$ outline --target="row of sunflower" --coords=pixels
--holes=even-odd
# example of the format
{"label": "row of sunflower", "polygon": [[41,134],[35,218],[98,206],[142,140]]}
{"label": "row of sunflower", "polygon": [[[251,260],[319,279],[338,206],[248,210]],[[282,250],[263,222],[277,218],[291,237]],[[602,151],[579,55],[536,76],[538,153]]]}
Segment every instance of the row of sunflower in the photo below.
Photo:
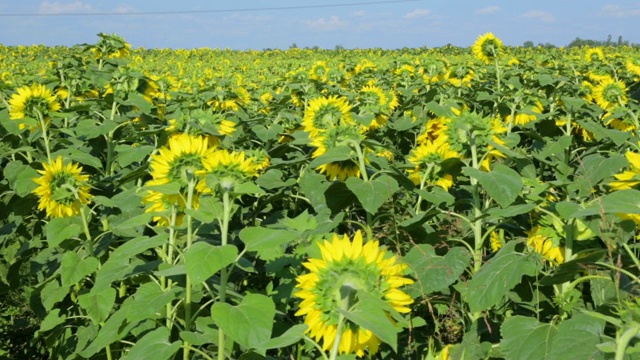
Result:
{"label": "row of sunflower", "polygon": [[625,357],[637,348],[639,264],[636,238],[640,224],[638,116],[640,57],[634,48],[535,49],[506,47],[492,34],[483,34],[469,50],[458,48],[338,51],[297,49],[260,51],[136,49],[116,35],[100,34],[97,44],[70,48],[0,47],[0,102],[1,145],[0,278],[4,299],[29,302],[34,335],[32,347],[8,348],[17,327],[3,324],[10,339],[0,341],[0,350],[22,358],[290,358],[483,358],[534,359],[563,357],[574,328],[591,327],[574,351],[579,358]]}

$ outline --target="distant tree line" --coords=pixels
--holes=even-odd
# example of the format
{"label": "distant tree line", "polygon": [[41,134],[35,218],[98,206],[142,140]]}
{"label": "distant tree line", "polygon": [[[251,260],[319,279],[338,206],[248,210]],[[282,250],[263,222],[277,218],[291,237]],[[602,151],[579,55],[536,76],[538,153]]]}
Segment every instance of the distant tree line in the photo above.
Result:
{"label": "distant tree line", "polygon": [[[608,35],[607,40],[582,39],[579,37],[577,37],[567,45],[568,48],[575,47],[581,47],[585,46],[594,47],[607,47],[628,46],[639,47],[640,44],[631,43],[627,40],[623,40],[622,36],[618,36],[617,41],[612,41],[612,35]],[[546,44],[539,43],[537,46],[548,48],[552,48],[557,47],[550,43],[544,43]],[[532,41],[527,41],[522,45],[525,47],[536,47]]]}

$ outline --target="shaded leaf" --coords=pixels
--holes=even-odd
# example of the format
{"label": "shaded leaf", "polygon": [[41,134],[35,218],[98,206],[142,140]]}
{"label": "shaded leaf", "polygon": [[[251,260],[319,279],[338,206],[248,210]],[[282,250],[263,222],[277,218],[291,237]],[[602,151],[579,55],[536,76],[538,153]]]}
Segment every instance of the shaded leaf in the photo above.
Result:
{"label": "shaded leaf", "polygon": [[345,183],[348,189],[355,194],[358,200],[365,210],[371,214],[375,214],[377,211],[399,188],[398,184],[395,179],[387,175],[383,175],[367,181],[354,177],[349,177]]}
{"label": "shaded leaf", "polygon": [[500,206],[504,208],[512,204],[523,189],[523,185],[521,177],[517,172],[502,164],[497,164],[491,172],[484,172],[474,168],[467,167],[463,168],[463,172],[467,175],[476,179],[491,198],[493,198]]}
{"label": "shaded leaf", "polygon": [[552,325],[540,322],[534,318],[521,316],[513,316],[505,320],[501,327],[502,340],[501,345],[506,360],[532,360],[547,359],[551,348],[551,342],[557,331]]}
{"label": "shaded leaf", "polygon": [[188,275],[194,283],[201,283],[216,273],[223,268],[233,263],[238,255],[238,249],[233,245],[215,246],[205,242],[200,241],[193,244],[185,253],[185,260],[186,270]]}
{"label": "shaded leaf", "polygon": [[275,305],[269,297],[259,294],[247,294],[239,305],[235,306],[225,303],[216,302],[211,308],[211,314],[216,324],[231,338],[236,342],[248,349],[254,349],[265,343],[270,339],[272,328],[273,319],[275,315]]}

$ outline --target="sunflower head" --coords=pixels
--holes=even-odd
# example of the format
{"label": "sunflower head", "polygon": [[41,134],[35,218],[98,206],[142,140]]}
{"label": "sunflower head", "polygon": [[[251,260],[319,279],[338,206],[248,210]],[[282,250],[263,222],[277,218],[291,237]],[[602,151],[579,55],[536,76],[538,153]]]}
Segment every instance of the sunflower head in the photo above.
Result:
{"label": "sunflower head", "polygon": [[131,45],[128,43],[121,37],[115,34],[110,34],[100,33],[97,35],[101,38],[96,45],[90,47],[91,50],[95,55],[97,59],[104,58],[122,58],[126,57],[130,55]]}
{"label": "sunflower head", "polygon": [[528,237],[527,244],[529,248],[539,254],[552,265],[562,264],[565,260],[564,253],[564,247],[560,245],[561,239],[552,227],[542,226],[537,226],[528,231]]}
{"label": "sunflower head", "polygon": [[[60,110],[61,106],[56,97],[45,85],[35,83],[30,86],[24,86],[17,89],[17,93],[13,94],[9,100],[10,110],[9,115],[11,119],[17,120],[27,118],[31,118],[38,119],[40,115],[45,117],[50,112],[54,112]],[[20,129],[24,128],[25,124],[20,124]]]}
{"label": "sunflower head", "polygon": [[407,160],[414,167],[408,171],[409,178],[417,185],[433,184],[441,187],[447,191],[453,184],[453,176],[445,171],[442,164],[445,160],[459,158],[459,154],[450,148],[448,143],[445,137],[442,137],[434,141],[427,141],[412,150]]}
{"label": "sunflower head", "polygon": [[627,87],[623,82],[615,80],[611,77],[607,77],[600,82],[600,84],[593,89],[593,97],[596,103],[604,110],[609,110],[617,106],[626,104],[627,100]]}
{"label": "sunflower head", "polygon": [[503,44],[501,40],[495,37],[493,33],[487,33],[480,36],[472,46],[472,51],[475,57],[482,62],[487,64],[492,63],[496,59],[497,59],[501,52],[503,47]]}
{"label": "sunflower head", "polygon": [[81,210],[81,206],[89,203],[91,198],[89,191],[90,187],[88,182],[89,176],[82,173],[82,167],[71,162],[66,164],[60,155],[55,160],[50,163],[43,163],[44,170],[39,170],[41,177],[33,179],[39,186],[32,192],[40,197],[38,209],[46,211],[46,215],[51,218],[58,217],[67,217],[80,214]]}
{"label": "sunflower head", "polygon": [[590,63],[599,62],[604,61],[605,57],[603,49],[599,47],[595,47],[597,48],[590,48],[586,51],[585,56],[585,60]]}
{"label": "sunflower head", "polygon": [[[232,191],[236,184],[246,181],[258,175],[259,171],[265,168],[262,160],[259,164],[253,157],[247,157],[244,151],[240,152],[223,149],[217,149],[207,156],[204,160],[204,165],[205,169],[199,173],[205,176],[211,174],[215,176],[219,182],[220,188],[224,191]],[[205,183],[200,183],[199,188],[205,187]]]}
{"label": "sunflower head", "polygon": [[[412,280],[403,276],[407,266],[398,262],[398,258],[382,248],[377,240],[371,240],[364,244],[362,234],[359,230],[351,240],[348,235],[339,236],[335,234],[318,245],[320,252],[320,258],[311,258],[302,265],[310,271],[297,277],[297,291],[294,295],[302,300],[295,315],[305,317],[305,322],[308,326],[307,332],[317,341],[322,343],[322,347],[325,351],[333,347],[335,341],[339,338],[338,348],[340,353],[361,356],[367,351],[372,354],[377,352],[381,341],[371,331],[348,320],[340,318],[340,311],[349,311],[359,303],[359,294],[365,293],[389,304],[392,309],[400,313],[410,313],[409,305],[413,303],[413,299],[399,288],[405,285],[412,284]],[[339,326],[339,321],[344,321],[343,326]],[[340,327],[341,333],[337,333]]]}
{"label": "sunflower head", "polygon": [[360,168],[357,161],[357,156],[356,152],[353,148],[354,144],[359,144],[366,138],[361,132],[365,129],[347,125],[338,125],[328,129],[320,135],[313,137],[310,145],[316,148],[311,157],[316,158],[324,154],[330,149],[338,147],[344,147],[350,149],[350,159],[340,161],[336,161],[321,165],[316,168],[320,173],[325,173],[330,180],[336,179],[343,181],[352,176],[360,177]]}
{"label": "sunflower head", "polygon": [[343,124],[354,124],[353,120],[351,116],[351,106],[346,98],[334,96],[314,98],[310,100],[304,114],[302,124],[305,131],[309,132],[310,137],[314,137],[332,127]]}

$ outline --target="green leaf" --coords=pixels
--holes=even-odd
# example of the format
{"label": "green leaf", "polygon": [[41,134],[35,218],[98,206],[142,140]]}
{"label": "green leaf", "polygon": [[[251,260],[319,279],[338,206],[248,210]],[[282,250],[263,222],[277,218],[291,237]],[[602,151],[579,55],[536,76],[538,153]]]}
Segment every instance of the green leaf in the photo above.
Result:
{"label": "green leaf", "polygon": [[151,213],[145,213],[140,214],[129,219],[121,223],[113,226],[118,229],[123,230],[134,228],[147,225],[150,222],[154,215]]}
{"label": "green leaf", "polygon": [[96,169],[102,169],[102,164],[101,160],[91,155],[86,151],[74,148],[68,148],[62,151],[56,152],[56,154],[60,154],[64,155],[73,161],[81,164],[90,166]]}
{"label": "green leaf", "polygon": [[174,287],[167,291],[163,291],[157,283],[149,282],[140,286],[133,295],[128,298],[133,300],[129,301],[122,305],[121,309],[126,315],[127,322],[134,323],[147,319],[154,319],[160,317],[164,306],[172,301],[177,299],[182,290],[178,287]]}
{"label": "green leaf", "polygon": [[148,156],[155,148],[154,146],[148,145],[137,146],[135,147],[131,145],[118,145],[114,148],[117,154],[115,160],[119,165],[119,166],[123,168],[135,162],[142,162],[144,158]]}
{"label": "green leaf", "polygon": [[625,132],[618,130],[612,129],[608,129],[599,124],[594,121],[584,120],[576,120],[579,125],[586,130],[594,134],[595,139],[599,141],[604,140],[612,140],[615,144],[619,146],[624,144],[631,135],[629,132]]}
{"label": "green leaf", "polygon": [[47,315],[40,325],[38,332],[39,333],[45,332],[55,328],[57,326],[65,322],[66,315],[60,316],[60,309],[53,309],[47,313]]}
{"label": "green leaf", "polygon": [[181,341],[169,342],[170,332],[166,327],[161,327],[145,334],[142,338],[139,339],[136,343],[122,359],[125,360],[163,360],[172,358],[181,346]]}
{"label": "green leaf", "polygon": [[372,179],[374,180],[367,181],[354,177],[349,177],[345,183],[348,189],[354,193],[360,203],[367,212],[374,215],[380,207],[399,189],[398,183],[391,177],[387,175],[383,175]]}
{"label": "green leaf", "polygon": [[290,327],[286,332],[279,336],[275,338],[270,339],[264,343],[261,344],[255,347],[258,350],[265,351],[263,350],[282,348],[289,346],[298,342],[304,337],[304,334],[308,326],[305,324],[300,324]]}
{"label": "green leaf", "polygon": [[150,114],[151,110],[151,105],[141,94],[135,93],[127,93],[127,100],[122,102],[123,105],[127,105],[137,107],[142,113],[146,114]]}
{"label": "green leaf", "polygon": [[150,249],[162,246],[168,238],[167,233],[150,238],[145,236],[131,239],[121,245],[112,252],[108,259],[98,271],[96,277],[96,281],[94,285],[97,288],[110,286],[113,281],[121,280],[133,275],[138,264],[132,264],[130,259],[141,253]]}
{"label": "green leaf", "polygon": [[28,195],[39,186],[33,180],[40,177],[40,174],[34,169],[27,165],[22,164],[20,161],[11,161],[5,165],[3,172],[5,178],[8,180],[11,187],[19,197],[24,197]]}
{"label": "green leaf", "polygon": [[474,168],[467,167],[463,168],[463,172],[468,176],[475,178],[486,192],[491,197],[502,207],[505,208],[514,202],[517,197],[523,189],[523,185],[521,177],[517,172],[502,164],[498,164],[491,172],[484,172]]}
{"label": "green leaf", "polygon": [[296,182],[294,178],[288,178],[285,183],[281,180],[284,174],[281,170],[275,169],[270,169],[256,179],[256,183],[263,188],[268,189],[275,189],[279,188],[293,186]]}
{"label": "green leaf", "polygon": [[46,224],[45,229],[47,240],[50,247],[56,247],[65,240],[77,237],[83,230],[79,217],[64,217],[62,218],[53,218]]}
{"label": "green leaf", "polygon": [[188,275],[194,283],[198,284],[206,280],[223,268],[233,263],[238,255],[238,249],[233,245],[215,246],[205,242],[200,241],[193,244],[185,253],[185,260],[186,270]]}
{"label": "green leaf", "polygon": [[298,233],[293,231],[278,229],[274,229],[262,227],[247,227],[240,231],[239,236],[241,240],[245,243],[247,251],[256,251],[260,257],[266,260],[274,259],[276,257],[283,254],[287,244],[299,237]]}
{"label": "green leaf", "polygon": [[61,282],[63,286],[70,286],[76,284],[86,276],[97,270],[100,264],[99,259],[92,257],[81,259],[79,255],[75,252],[66,252],[62,257],[60,270],[61,276]]}
{"label": "green leaf", "polygon": [[640,214],[640,191],[633,189],[625,189],[610,193],[591,203],[584,209],[574,214],[575,217],[584,217],[593,215],[608,214],[616,214],[620,213],[625,214]]}
{"label": "green leaf", "polygon": [[314,168],[328,163],[337,162],[349,160],[353,157],[351,155],[352,149],[346,146],[338,146],[329,149],[322,155],[314,159],[309,165],[309,167]]}
{"label": "green leaf", "polygon": [[386,310],[388,310],[389,304],[365,292],[357,292],[358,301],[352,310],[346,311],[339,308],[339,312],[345,316],[345,318],[361,327],[369,330],[381,340],[391,346],[394,351],[397,351],[397,333],[402,329],[391,321]]}
{"label": "green leaf", "polygon": [[539,269],[539,263],[532,254],[525,254],[515,251],[516,241],[507,242],[505,246],[498,251],[497,255],[482,266],[480,271],[468,282],[468,292],[466,295],[471,312],[479,312],[490,308],[500,302],[505,295],[514,287],[521,282],[522,276],[527,275],[532,276],[536,274]]}
{"label": "green leaf", "polygon": [[582,197],[589,196],[593,191],[595,186],[603,180],[617,173],[622,168],[627,165],[627,161],[623,155],[617,154],[612,155],[609,157],[605,157],[599,154],[592,154],[582,159],[581,163],[578,166],[578,170],[575,177],[574,184],[578,190],[578,195]]}
{"label": "green leaf", "polygon": [[414,284],[414,286],[421,286],[422,293],[427,294],[446,290],[452,284],[457,281],[468,266],[471,259],[471,255],[467,249],[460,247],[453,247],[443,256],[436,255],[435,250],[432,245],[423,244],[422,245],[414,246],[404,258],[404,262],[412,269],[419,281]]}
{"label": "green leaf", "polygon": [[501,327],[502,340],[501,345],[506,360],[532,360],[547,359],[550,351],[552,339],[558,330],[550,324],[542,323],[531,317],[517,316],[513,316],[505,320]]}
{"label": "green leaf", "polygon": [[437,206],[441,204],[448,205],[446,206],[453,204],[455,200],[454,196],[450,194],[442,188],[438,186],[434,186],[433,188],[428,191],[426,190],[421,190],[419,189],[415,191],[425,200]]}
{"label": "green leaf", "polygon": [[547,360],[563,360],[567,358],[567,354],[571,354],[571,358],[596,360],[606,358],[597,345],[611,339],[603,335],[605,324],[605,320],[597,319],[585,314],[578,313],[570,319],[563,322],[558,326],[557,331],[551,343],[551,350],[548,354]]}
{"label": "green leaf", "polygon": [[185,209],[185,213],[189,215],[193,216],[193,218],[205,224],[209,224],[222,217],[223,211],[223,204],[217,199],[213,197],[201,197],[199,201],[199,206],[197,210]]}
{"label": "green leaf", "polygon": [[502,209],[500,208],[494,207],[488,210],[489,218],[488,216],[487,221],[491,221],[497,219],[504,219],[527,213],[534,209],[537,205],[534,203],[524,204],[512,205]]}
{"label": "green leaf", "polygon": [[254,349],[265,343],[270,339],[275,311],[275,305],[270,297],[259,294],[247,294],[240,304],[235,306],[225,303],[216,302],[211,308],[212,317],[217,325],[233,340],[248,349]]}
{"label": "green leaf", "polygon": [[95,287],[88,293],[78,296],[78,301],[81,307],[86,310],[88,316],[93,320],[95,324],[100,324],[107,318],[112,308],[115,301],[116,291],[112,287],[96,288]]}

